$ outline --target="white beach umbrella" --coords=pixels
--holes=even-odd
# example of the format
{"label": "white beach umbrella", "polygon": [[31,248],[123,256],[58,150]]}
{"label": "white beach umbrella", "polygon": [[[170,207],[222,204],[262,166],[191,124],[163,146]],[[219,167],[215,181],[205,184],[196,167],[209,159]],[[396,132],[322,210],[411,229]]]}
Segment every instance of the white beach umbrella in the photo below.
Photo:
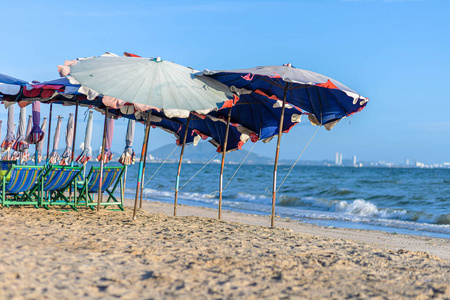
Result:
{"label": "white beach umbrella", "polygon": [[73,152],[72,147],[74,132],[74,118],[72,113],[70,113],[69,116],[66,129],[66,146],[65,150],[62,155],[61,158],[60,164],[63,165],[69,165],[71,162],[72,150]]}
{"label": "white beach umbrella", "polygon": [[84,141],[82,153],[77,157],[76,162],[84,165],[85,164],[92,158],[91,141],[92,136],[93,120],[93,110],[89,111],[88,119],[85,134],[85,139]]}
{"label": "white beach umbrella", "polygon": [[119,108],[127,102],[134,104],[137,110],[146,111],[150,109],[163,110],[166,116],[184,118],[189,116],[189,112],[194,111],[200,113],[206,113],[222,106],[225,101],[234,99],[234,95],[227,86],[209,77],[198,78],[194,75],[197,71],[190,68],[157,58],[125,57],[100,56],[72,61],[66,61],[65,66],[58,66],[61,76],[67,76],[71,83],[81,85],[80,92],[87,95],[89,99],[93,99],[100,94],[104,95],[103,101],[108,107]]}
{"label": "white beach umbrella", "polygon": [[57,151],[58,150],[60,135],[61,128],[62,118],[63,117],[59,116],[57,118],[57,125],[56,125],[54,137],[53,142],[53,149],[49,156],[48,160],[50,164],[55,164],[58,162],[60,157]]}

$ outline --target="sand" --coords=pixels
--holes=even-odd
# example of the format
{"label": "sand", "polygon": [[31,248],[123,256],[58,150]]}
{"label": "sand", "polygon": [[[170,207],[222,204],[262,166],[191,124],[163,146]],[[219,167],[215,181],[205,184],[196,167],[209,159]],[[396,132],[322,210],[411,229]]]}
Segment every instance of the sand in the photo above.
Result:
{"label": "sand", "polygon": [[213,219],[218,214],[215,210],[182,206],[177,210],[181,216],[173,217],[171,204],[146,201],[143,210],[139,211],[137,220],[131,220],[132,211],[129,207],[123,212],[102,210],[98,213],[82,208],[79,212],[25,208],[4,208],[0,210],[0,299],[193,299],[342,299],[346,298],[363,299],[450,299],[450,240],[390,234],[372,231],[327,228],[285,220],[277,220],[277,228],[262,226],[270,220],[266,217],[224,212],[224,222]]}

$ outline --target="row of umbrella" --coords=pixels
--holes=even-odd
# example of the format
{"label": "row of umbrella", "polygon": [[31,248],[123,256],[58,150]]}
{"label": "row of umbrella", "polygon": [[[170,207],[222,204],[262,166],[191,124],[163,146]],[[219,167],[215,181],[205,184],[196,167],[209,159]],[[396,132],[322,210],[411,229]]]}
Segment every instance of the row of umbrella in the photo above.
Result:
{"label": "row of umbrella", "polygon": [[[183,152],[186,143],[195,142],[200,138],[211,137],[218,151],[222,153],[221,175],[219,194],[219,219],[221,211],[223,167],[226,153],[231,150],[238,149],[248,140],[269,142],[274,136],[278,136],[277,147],[274,169],[271,224],[273,227],[276,193],[276,179],[281,135],[300,121],[300,116],[306,113],[312,124],[322,125],[329,130],[341,119],[362,110],[366,105],[368,100],[339,82],[328,77],[312,72],[295,68],[290,65],[261,67],[246,69],[199,72],[158,58],[120,57],[109,55],[67,62],[64,66],[59,66],[60,74],[67,77],[55,82],[48,82],[40,86],[35,85],[30,91],[22,90],[29,100],[35,99],[45,102],[71,104],[79,106],[88,105],[105,113],[105,124],[113,122],[113,118],[124,117],[146,124],[145,138],[143,144],[135,200],[135,216],[141,187],[150,127],[157,126],[174,133],[182,147],[176,182],[174,214],[176,214],[176,203]],[[127,147],[120,160],[125,163],[132,161],[134,156],[131,146],[131,138],[134,134],[134,124],[130,121],[127,136]],[[107,158],[112,134],[105,127],[102,156]],[[82,152],[80,162],[89,156],[89,152]],[[71,153],[65,153],[67,158]]]}

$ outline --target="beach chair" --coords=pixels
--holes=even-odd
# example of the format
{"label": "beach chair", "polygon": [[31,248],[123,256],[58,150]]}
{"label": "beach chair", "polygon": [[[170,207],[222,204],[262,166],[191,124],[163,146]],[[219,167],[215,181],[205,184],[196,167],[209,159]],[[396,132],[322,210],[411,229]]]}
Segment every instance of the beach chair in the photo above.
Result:
{"label": "beach chair", "polygon": [[1,185],[2,185],[1,194],[1,202],[3,207],[8,207],[11,205],[33,205],[38,208],[40,197],[40,192],[39,188],[40,182],[40,176],[43,170],[43,166],[23,166],[13,165],[10,169],[2,178]]}
{"label": "beach chair", "polygon": [[[75,184],[78,179],[78,177],[82,172],[82,167],[75,167],[63,166],[49,165],[43,172],[41,179],[42,182],[40,188],[41,200],[39,205],[47,209],[51,206],[55,205],[62,206],[69,206],[76,211],[76,191]],[[68,191],[70,187],[72,187],[73,195],[68,196],[66,192]]]}
{"label": "beach chair", "polygon": [[[114,195],[115,190],[120,186],[120,190],[123,191],[123,174],[126,166],[119,166],[115,167],[103,167],[103,183],[101,192],[106,193],[108,197],[100,203],[100,206],[108,206],[117,205],[119,209],[123,211],[123,192],[120,193],[120,202]],[[97,205],[94,195],[99,192],[100,180],[100,167],[92,167],[83,184],[77,186],[78,194],[76,206],[83,205],[92,208]]]}

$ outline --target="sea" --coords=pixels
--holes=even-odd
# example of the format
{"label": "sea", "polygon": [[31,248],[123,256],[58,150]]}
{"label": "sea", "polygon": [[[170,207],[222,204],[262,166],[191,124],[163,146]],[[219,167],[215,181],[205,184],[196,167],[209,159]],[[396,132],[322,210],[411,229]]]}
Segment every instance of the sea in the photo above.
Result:
{"label": "sea", "polygon": [[[393,168],[363,167],[296,166],[287,178],[289,166],[278,166],[278,185],[285,179],[278,191],[276,201],[276,215],[282,218],[289,218],[301,222],[312,223],[321,226],[376,230],[392,233],[410,234],[450,239],[450,169]],[[223,209],[230,211],[262,215],[267,215],[268,225],[270,221],[273,165],[234,165],[226,164],[224,171]],[[184,163],[181,170],[179,198],[177,203],[194,206],[217,208],[219,197],[218,193],[220,170],[220,164],[208,164]],[[145,172],[143,198],[149,201],[155,200],[170,203],[174,202],[174,191],[178,163],[147,163]],[[137,176],[138,164],[128,167],[125,196],[134,199]]]}

